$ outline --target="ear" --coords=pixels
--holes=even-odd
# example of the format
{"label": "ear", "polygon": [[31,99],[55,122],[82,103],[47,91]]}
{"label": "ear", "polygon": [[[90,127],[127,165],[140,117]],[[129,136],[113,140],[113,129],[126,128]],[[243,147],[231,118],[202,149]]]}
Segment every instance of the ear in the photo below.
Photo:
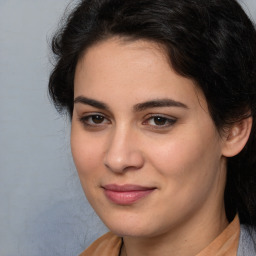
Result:
{"label": "ear", "polygon": [[252,117],[248,117],[230,126],[227,131],[223,137],[224,142],[222,150],[222,155],[226,157],[232,157],[236,155],[243,149],[247,142],[250,135],[252,124]]}

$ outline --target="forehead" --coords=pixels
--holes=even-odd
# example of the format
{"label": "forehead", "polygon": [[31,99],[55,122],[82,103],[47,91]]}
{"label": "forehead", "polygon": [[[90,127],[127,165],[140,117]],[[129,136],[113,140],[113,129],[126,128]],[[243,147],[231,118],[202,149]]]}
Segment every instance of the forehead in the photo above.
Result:
{"label": "forehead", "polygon": [[[136,68],[140,68],[140,71],[145,70],[143,71],[149,72],[153,70],[152,67],[156,71],[154,64],[157,62],[163,62],[161,63],[169,67],[169,60],[167,56],[163,46],[154,42],[145,40],[137,40],[133,41],[124,38],[114,37],[106,40],[101,41],[90,47],[86,50],[80,59],[76,68],[77,72],[79,68],[86,68],[88,71],[88,75],[93,74],[94,76],[94,72],[99,72],[104,73],[110,72],[114,75],[118,69],[118,71],[122,70],[127,72],[132,71],[133,67]],[[159,66],[159,70],[163,67]],[[133,72],[134,76],[136,74]]]}
{"label": "forehead", "polygon": [[75,85],[75,96],[83,95],[105,101],[112,101],[117,98],[122,98],[126,99],[130,98],[131,102],[148,100],[151,98],[157,98],[170,97],[176,100],[182,99],[186,101],[186,105],[195,104],[199,103],[202,107],[207,105],[203,94],[192,80],[181,76],[174,71],[167,56],[166,52],[162,46],[156,43],[144,40],[130,41],[126,41],[119,38],[112,38],[101,42],[91,47],[87,50],[79,61],[76,69],[74,85]]}

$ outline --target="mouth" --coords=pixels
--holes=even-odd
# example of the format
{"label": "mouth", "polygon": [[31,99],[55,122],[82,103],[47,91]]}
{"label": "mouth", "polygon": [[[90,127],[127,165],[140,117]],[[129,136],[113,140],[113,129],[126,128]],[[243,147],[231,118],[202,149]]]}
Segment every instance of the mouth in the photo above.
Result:
{"label": "mouth", "polygon": [[107,198],[112,202],[119,205],[130,205],[151,194],[156,188],[157,187],[147,187],[136,185],[129,184],[121,185],[112,184],[102,186],[103,190],[104,188],[104,193]]}

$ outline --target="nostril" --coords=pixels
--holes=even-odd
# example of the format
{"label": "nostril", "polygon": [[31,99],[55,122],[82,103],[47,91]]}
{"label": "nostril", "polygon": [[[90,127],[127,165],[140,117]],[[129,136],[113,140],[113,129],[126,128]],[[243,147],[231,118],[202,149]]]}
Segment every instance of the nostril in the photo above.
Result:
{"label": "nostril", "polygon": [[106,151],[104,151],[104,165],[110,170],[114,172],[119,173],[130,170],[137,170],[143,166],[144,162],[142,151],[140,149],[140,144],[134,130],[130,129],[129,125],[123,123],[118,125],[119,126],[112,130],[112,132],[108,139],[106,146]]}
{"label": "nostril", "polygon": [[119,156],[119,157],[115,155],[111,156],[112,155],[107,154],[105,160],[104,159],[104,164],[106,167],[108,169],[114,172],[118,173],[126,172],[130,170],[137,170],[141,168],[144,164],[144,159],[141,153],[137,151],[138,152],[132,151],[134,152],[127,152],[121,156]]}

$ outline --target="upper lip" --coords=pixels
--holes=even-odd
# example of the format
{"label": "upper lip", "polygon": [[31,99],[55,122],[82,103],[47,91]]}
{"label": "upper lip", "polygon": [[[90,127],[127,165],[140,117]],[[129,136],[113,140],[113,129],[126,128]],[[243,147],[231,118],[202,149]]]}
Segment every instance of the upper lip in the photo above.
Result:
{"label": "upper lip", "polygon": [[120,185],[114,184],[107,184],[102,186],[104,189],[118,192],[135,191],[152,190],[156,188],[157,187],[148,187],[139,185],[129,184]]}

